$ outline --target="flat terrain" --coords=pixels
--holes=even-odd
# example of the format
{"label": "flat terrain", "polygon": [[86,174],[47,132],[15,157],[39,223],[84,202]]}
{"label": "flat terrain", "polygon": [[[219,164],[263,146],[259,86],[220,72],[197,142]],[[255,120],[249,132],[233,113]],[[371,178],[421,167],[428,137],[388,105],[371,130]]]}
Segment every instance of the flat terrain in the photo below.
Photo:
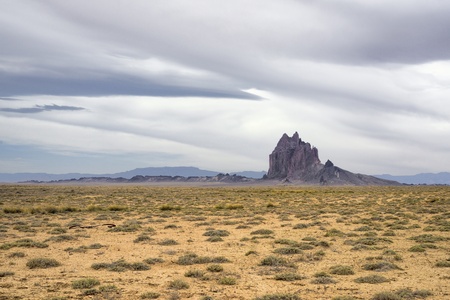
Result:
{"label": "flat terrain", "polygon": [[444,187],[209,187],[101,186],[0,185],[0,299],[262,299],[266,300],[317,299],[443,299],[450,299],[450,187]]}

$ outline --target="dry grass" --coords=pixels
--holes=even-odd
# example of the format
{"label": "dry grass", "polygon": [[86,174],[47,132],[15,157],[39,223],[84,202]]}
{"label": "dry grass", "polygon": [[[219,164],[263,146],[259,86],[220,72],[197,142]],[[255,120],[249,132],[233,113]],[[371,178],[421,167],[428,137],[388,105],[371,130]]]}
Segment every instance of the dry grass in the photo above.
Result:
{"label": "dry grass", "polygon": [[195,187],[118,186],[1,185],[0,190],[0,299],[260,299],[264,300],[325,299],[448,299],[450,287],[450,187]]}

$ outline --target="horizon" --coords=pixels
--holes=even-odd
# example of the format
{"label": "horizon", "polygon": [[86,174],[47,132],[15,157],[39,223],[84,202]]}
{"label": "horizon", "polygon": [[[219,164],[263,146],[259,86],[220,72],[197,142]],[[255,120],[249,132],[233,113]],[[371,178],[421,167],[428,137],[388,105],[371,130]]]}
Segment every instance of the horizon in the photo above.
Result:
{"label": "horizon", "polygon": [[268,170],[268,157],[283,133],[291,134],[298,131],[301,139],[318,148],[321,161],[331,160],[335,165],[355,173],[402,176],[424,173],[450,172],[450,102],[450,33],[440,29],[450,27],[450,3],[434,0],[425,3],[418,0],[348,2],[344,1],[229,1],[222,3],[199,1],[135,1],[131,3],[81,0],[74,2],[22,0],[5,3],[0,13],[0,38],[4,41],[0,53],[0,173],[47,173],[51,174],[88,173],[108,174],[149,166],[189,166],[228,173],[238,170]]}

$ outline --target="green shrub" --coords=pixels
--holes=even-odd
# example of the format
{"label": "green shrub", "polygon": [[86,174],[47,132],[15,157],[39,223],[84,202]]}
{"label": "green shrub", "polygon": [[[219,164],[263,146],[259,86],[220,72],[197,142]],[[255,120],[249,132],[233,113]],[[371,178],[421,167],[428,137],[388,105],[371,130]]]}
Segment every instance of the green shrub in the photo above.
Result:
{"label": "green shrub", "polygon": [[183,289],[187,289],[189,288],[189,284],[186,282],[180,279],[178,279],[171,281],[169,284],[169,288],[172,289],[178,290]]}
{"label": "green shrub", "polygon": [[207,268],[208,271],[211,272],[221,272],[223,271],[223,267],[221,265],[217,264],[212,264],[214,265],[209,265]]}
{"label": "green shrub", "polygon": [[31,239],[22,239],[15,241],[16,242],[2,244],[0,247],[0,249],[5,250],[6,250],[10,249],[14,247],[31,248],[47,248],[48,246],[47,244],[39,242],[36,242]]}
{"label": "green shrub", "polygon": [[280,257],[274,256],[269,256],[265,258],[260,262],[261,267],[262,266],[286,266],[288,263],[285,259]]}
{"label": "green shrub", "polygon": [[205,273],[203,270],[200,270],[196,269],[194,270],[188,270],[184,275],[185,277],[198,278],[203,278]]}
{"label": "green shrub", "polygon": [[213,236],[209,237],[206,241],[211,242],[219,242],[224,240],[219,236]]}
{"label": "green shrub", "polygon": [[21,252],[13,252],[9,254],[8,257],[11,258],[20,258],[25,257],[25,253]]}
{"label": "green shrub", "polygon": [[316,284],[329,284],[336,283],[336,282],[330,275],[325,272],[320,272],[315,274],[314,275],[315,279],[312,280],[311,283]]}
{"label": "green shrub", "polygon": [[204,233],[203,236],[216,236],[220,237],[229,236],[230,234],[231,233],[226,230],[209,230]]}
{"label": "green shrub", "polygon": [[275,233],[271,230],[267,229],[258,229],[260,230],[253,231],[249,234],[254,235],[269,235]]}
{"label": "green shrub", "polygon": [[37,269],[57,267],[61,265],[59,262],[54,259],[48,258],[32,258],[34,259],[30,259],[27,263],[26,266],[31,269]]}
{"label": "green shrub", "polygon": [[274,279],[276,280],[285,281],[293,281],[305,279],[306,277],[303,276],[296,273],[291,273],[287,272],[289,273],[283,273],[275,275]]}
{"label": "green shrub", "polygon": [[145,234],[143,234],[139,235],[135,240],[133,240],[134,243],[138,243],[142,242],[151,241],[152,239],[151,237]]}
{"label": "green shrub", "polygon": [[391,281],[390,280],[382,276],[378,275],[368,275],[370,276],[360,277],[355,279],[354,281],[357,283],[361,283],[376,284],[387,282]]}
{"label": "green shrub", "polygon": [[411,237],[410,239],[420,243],[434,243],[439,241],[443,241],[447,240],[447,238],[440,236],[436,236],[432,234],[424,234],[419,236]]}
{"label": "green shrub", "polygon": [[274,250],[274,253],[286,255],[299,254],[300,254],[304,252],[300,249],[296,247],[289,247],[285,248],[279,248]]}
{"label": "green shrub", "polygon": [[353,275],[354,273],[354,272],[351,266],[343,265],[335,265],[337,266],[333,266],[330,268],[330,272],[331,274],[342,275]]}
{"label": "green shrub", "polygon": [[218,283],[224,285],[235,285],[237,282],[236,278],[227,276],[225,277],[223,277],[218,280]]}
{"label": "green shrub", "polygon": [[145,259],[144,262],[151,265],[158,263],[163,263],[164,261],[163,259],[159,258],[147,258],[149,259]]}
{"label": "green shrub", "polygon": [[364,270],[377,271],[387,271],[396,269],[401,270],[401,268],[394,264],[389,262],[381,261],[383,262],[379,262],[362,265]]}
{"label": "green shrub", "polygon": [[165,239],[163,240],[159,242],[158,241],[158,245],[169,246],[174,245],[178,245],[178,242],[172,239]]}
{"label": "green shrub", "polygon": [[447,261],[438,261],[435,265],[436,267],[443,268],[449,268],[450,266],[450,260],[445,260]]}
{"label": "green shrub", "polygon": [[100,284],[100,281],[94,278],[83,278],[85,279],[80,279],[72,282],[72,288],[75,289],[88,289]]}

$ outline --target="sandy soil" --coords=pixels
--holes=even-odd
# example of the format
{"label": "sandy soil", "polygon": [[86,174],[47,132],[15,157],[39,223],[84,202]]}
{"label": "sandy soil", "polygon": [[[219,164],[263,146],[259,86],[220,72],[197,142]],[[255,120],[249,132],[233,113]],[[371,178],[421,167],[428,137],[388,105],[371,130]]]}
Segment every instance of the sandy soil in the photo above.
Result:
{"label": "sandy soil", "polygon": [[[185,189],[144,187],[115,187],[113,192],[107,187],[77,187],[58,188],[48,187],[35,198],[31,198],[33,187],[28,187],[21,197],[13,197],[22,187],[3,186],[0,220],[0,299],[150,299],[150,293],[160,294],[158,299],[253,299],[273,294],[295,294],[301,299],[332,299],[339,296],[351,296],[355,299],[371,299],[379,292],[394,292],[400,289],[425,290],[433,294],[426,299],[450,299],[450,267],[436,267],[437,262],[450,261],[450,232],[441,228],[449,224],[449,190],[391,189],[387,193],[376,190],[329,189],[313,194],[315,190],[277,188],[268,190],[252,189]],[[211,258],[224,257],[230,262],[219,263],[211,262],[188,265],[179,264],[179,260],[189,253]],[[32,258],[51,258],[58,260],[61,266],[31,269],[27,265]],[[94,269],[95,264],[122,261],[136,266],[120,270]],[[77,204],[77,211],[59,211],[50,213],[44,209],[43,203],[54,203],[55,207]],[[86,278],[96,278],[100,284],[84,289],[74,288],[73,282]],[[375,284],[355,282],[355,279],[378,274],[386,278],[387,282]],[[367,265],[376,262],[391,263],[399,268],[390,270],[366,270]],[[24,239],[45,243],[48,248],[18,247],[17,242]],[[345,275],[333,274],[331,267],[338,265],[348,266],[354,274]],[[264,259],[273,256],[284,259],[287,265],[261,265]],[[292,272],[300,276],[297,281],[276,280],[275,276]],[[326,284],[317,282],[319,272],[325,272],[334,282]],[[224,235],[217,241],[208,241],[207,232]],[[208,271],[208,266],[220,264],[224,270],[217,272]],[[411,247],[424,244],[424,252],[412,252]],[[187,271],[198,271],[200,278],[186,277]],[[172,284],[176,279],[187,283],[186,289]],[[410,239],[419,236],[433,240],[422,242]],[[276,253],[286,247],[295,254]],[[40,213],[32,213],[31,208],[42,207]],[[23,208],[20,212],[10,212],[13,207]],[[103,209],[87,208],[98,203]],[[154,264],[146,263],[147,259],[158,259]],[[114,229],[101,224],[115,224]],[[138,270],[147,265],[148,270]]]}

